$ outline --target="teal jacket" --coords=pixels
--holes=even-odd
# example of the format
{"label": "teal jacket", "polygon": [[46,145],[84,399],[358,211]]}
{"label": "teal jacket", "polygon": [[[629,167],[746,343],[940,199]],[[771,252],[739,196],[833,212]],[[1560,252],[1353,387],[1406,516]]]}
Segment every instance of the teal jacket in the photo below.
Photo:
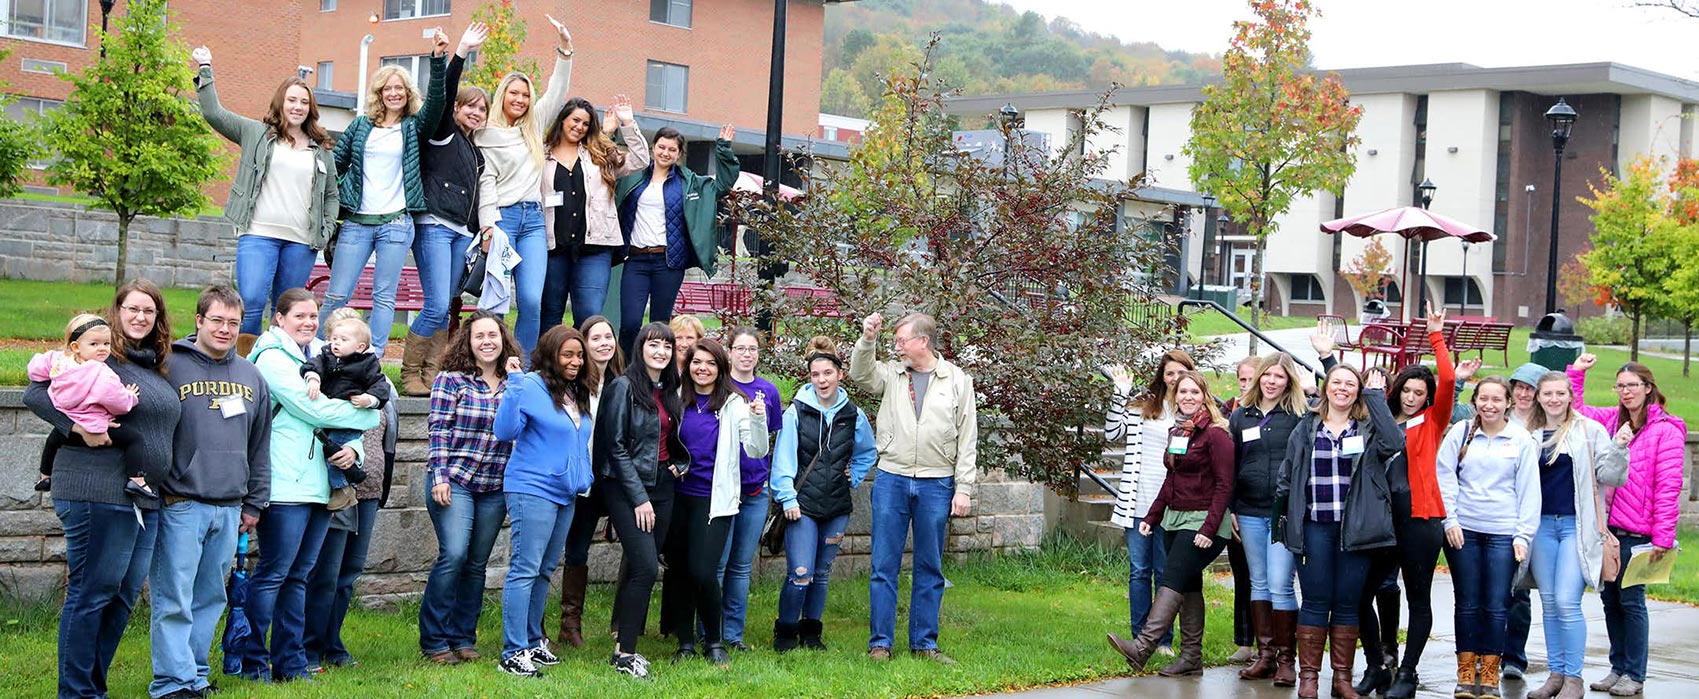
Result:
{"label": "teal jacket", "polygon": [[[740,174],[740,165],[727,140],[717,140],[715,146],[715,178],[702,177],[680,163],[674,166],[684,179],[684,216],[689,240],[704,274],[712,277],[718,249],[718,238],[715,225],[721,198],[731,191]],[[653,176],[652,166],[621,178],[616,183],[616,207],[623,208],[628,197],[639,184]]]}
{"label": "teal jacket", "polygon": [[[427,136],[433,131],[448,101],[445,91],[446,55],[430,57],[430,83],[425,93],[421,110],[404,118],[400,123],[403,137],[403,179],[407,212],[420,213],[427,211],[419,158],[422,123]],[[335,144],[334,159],[339,181],[341,207],[349,214],[359,209],[363,196],[364,146],[373,124],[365,114],[355,117]]]}
{"label": "teal jacket", "polygon": [[[238,164],[233,174],[230,195],[224,209],[225,217],[241,232],[251,225],[257,198],[265,183],[275,138],[270,127],[259,121],[234,114],[222,108],[214,86],[212,66],[201,66],[196,81],[202,115],[213,129],[242,148]],[[309,219],[315,226],[314,230],[308,231],[314,251],[323,248],[335,228],[339,209],[337,186],[334,174],[336,166],[330,151],[309,139],[309,147],[314,153],[316,162],[311,191],[318,195],[310,198]]]}
{"label": "teal jacket", "polygon": [[[273,327],[260,337],[248,358],[259,370],[267,385],[272,405],[266,408],[273,411],[270,443],[271,475],[271,504],[327,504],[330,496],[326,456],[313,434],[314,428],[338,428],[365,431],[376,425],[381,417],[381,410],[357,408],[347,401],[330,399],[322,395],[315,400],[307,400],[305,383],[300,374],[300,366],[305,360],[302,348],[284,334],[281,328]],[[348,444],[359,455],[364,453],[362,444],[357,440]]]}

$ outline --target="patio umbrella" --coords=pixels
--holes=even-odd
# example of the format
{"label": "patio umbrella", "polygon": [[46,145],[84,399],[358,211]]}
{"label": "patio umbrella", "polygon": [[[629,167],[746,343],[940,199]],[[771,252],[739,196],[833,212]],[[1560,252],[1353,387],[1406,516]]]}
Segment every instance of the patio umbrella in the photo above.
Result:
{"label": "patio umbrella", "polygon": [[249,535],[244,533],[239,536],[235,565],[227,582],[227,594],[228,612],[221,644],[223,656],[222,668],[225,675],[233,676],[241,673],[241,648],[254,631],[245,615],[244,606],[248,592],[249,574],[247,568],[247,554],[249,547]]}
{"label": "patio umbrella", "polygon": [[[741,172],[733,187],[734,191],[757,193],[762,193],[765,182],[764,178],[754,172]],[[780,200],[789,201],[801,195],[802,191],[796,188],[780,184],[778,194]]]}
{"label": "patio umbrella", "polygon": [[[1416,206],[1402,206],[1326,222],[1320,225],[1321,231],[1328,234],[1341,233],[1364,238],[1383,233],[1395,234],[1405,239],[1407,253],[1409,240],[1416,239],[1425,244],[1419,283],[1425,295],[1426,243],[1433,240],[1452,238],[1471,243],[1489,242],[1497,238],[1493,234],[1476,227]],[[1404,270],[1405,284],[1401,290],[1407,293],[1408,267]],[[1400,304],[1407,309],[1408,304]]]}

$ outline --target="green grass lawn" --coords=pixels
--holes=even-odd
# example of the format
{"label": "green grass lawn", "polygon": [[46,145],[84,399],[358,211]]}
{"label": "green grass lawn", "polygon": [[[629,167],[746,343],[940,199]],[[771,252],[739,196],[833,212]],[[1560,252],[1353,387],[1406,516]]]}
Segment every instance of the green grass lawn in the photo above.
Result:
{"label": "green grass lawn", "polygon": [[1699,528],[1685,527],[1678,531],[1678,541],[1683,549],[1678,556],[1671,579],[1669,584],[1648,586],[1648,596],[1656,599],[1679,602],[1691,605],[1699,605]]}
{"label": "green grass lawn", "polygon": [[[654,684],[637,684],[607,667],[613,644],[605,633],[589,633],[586,648],[561,653],[564,662],[536,681],[499,674],[492,659],[461,667],[437,667],[418,659],[416,605],[391,613],[355,610],[346,621],[344,640],[362,665],[329,672],[312,685],[263,686],[215,675],[225,696],[269,698],[469,696],[630,696],[627,691],[667,697],[924,697],[966,695],[1128,675],[1126,663],[1104,643],[1104,632],[1126,632],[1125,553],[1056,538],[1038,552],[945,565],[954,586],[945,596],[939,645],[961,663],[947,668],[901,655],[886,665],[866,660],[868,576],[847,576],[833,581],[825,620],[827,653],[799,652],[780,656],[769,651],[779,580],[759,579],[752,588],[747,639],[759,650],[734,654],[730,669],[720,670],[700,661],[675,666],[667,660],[674,644],[649,634],[639,648],[653,663]],[[0,667],[7,668],[9,691],[20,698],[53,695],[56,608],[38,605],[26,610],[0,610],[6,643],[0,645]],[[111,684],[114,696],[141,696],[150,676],[145,602],[139,609],[114,662]],[[1231,591],[1211,584],[1205,662],[1220,664],[1232,652]],[[490,597],[481,621],[479,650],[489,659],[500,650],[499,596]],[[587,603],[586,630],[603,628],[613,598],[611,585],[593,585]],[[899,616],[897,647],[906,647],[906,624]],[[898,612],[906,614],[906,574]]]}
{"label": "green grass lawn", "polygon": [[[1193,336],[1201,338],[1214,335],[1233,334],[1245,332],[1244,328],[1212,309],[1201,309],[1187,308],[1186,312],[1190,319],[1187,329]],[[1307,327],[1312,327],[1316,324],[1314,318],[1297,316],[1267,316],[1262,319],[1260,329],[1265,331]],[[1251,317],[1249,307],[1241,306],[1234,312],[1248,323]]]}
{"label": "green grass lawn", "polygon": [[[65,195],[28,192],[21,192],[12,196],[17,199],[47,202],[75,204],[91,208],[100,209],[95,204],[95,198],[80,194]],[[199,215],[214,217],[223,216],[223,208],[209,202],[206,206],[200,210]]]}

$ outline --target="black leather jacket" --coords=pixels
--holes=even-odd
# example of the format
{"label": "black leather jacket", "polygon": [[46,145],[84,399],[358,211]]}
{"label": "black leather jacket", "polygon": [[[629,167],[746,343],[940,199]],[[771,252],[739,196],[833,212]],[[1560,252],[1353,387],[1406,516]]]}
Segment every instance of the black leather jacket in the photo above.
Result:
{"label": "black leather jacket", "polygon": [[[648,502],[658,479],[660,426],[658,410],[642,408],[633,401],[633,387],[629,378],[622,376],[607,385],[603,392],[594,429],[594,462],[598,478],[608,481],[603,487],[620,487],[634,507]],[[667,434],[670,463],[679,474],[690,464],[689,455],[679,438],[678,427],[680,416],[674,416],[672,429]]]}

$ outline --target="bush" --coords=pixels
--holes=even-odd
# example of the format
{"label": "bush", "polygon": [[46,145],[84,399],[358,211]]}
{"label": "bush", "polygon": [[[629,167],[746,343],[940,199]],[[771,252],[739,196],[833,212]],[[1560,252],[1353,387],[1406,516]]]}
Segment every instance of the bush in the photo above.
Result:
{"label": "bush", "polygon": [[1630,342],[1632,326],[1628,317],[1621,315],[1614,316],[1597,316],[1580,318],[1575,322],[1576,332],[1590,344],[1597,345],[1626,345]]}

